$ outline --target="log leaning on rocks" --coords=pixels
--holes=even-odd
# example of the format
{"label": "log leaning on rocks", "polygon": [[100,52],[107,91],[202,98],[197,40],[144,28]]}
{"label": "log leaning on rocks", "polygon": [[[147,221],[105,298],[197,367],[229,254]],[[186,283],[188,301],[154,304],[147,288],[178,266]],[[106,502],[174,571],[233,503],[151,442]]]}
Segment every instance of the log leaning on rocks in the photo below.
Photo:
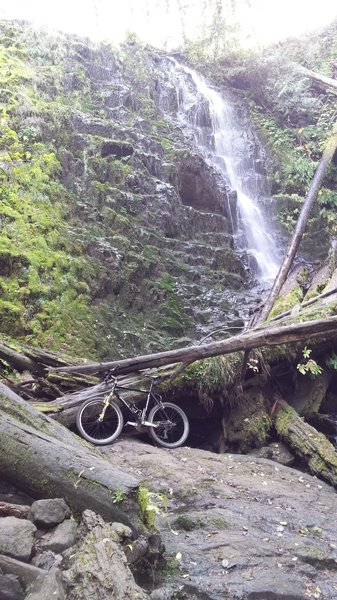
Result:
{"label": "log leaning on rocks", "polygon": [[[51,419],[40,413],[0,382],[0,475],[35,497],[64,497],[72,510],[78,513],[89,507],[103,516],[106,520],[123,522],[136,531],[138,519],[138,505],[135,498],[139,483],[133,476],[123,473],[102,457],[94,449],[83,443],[69,431]],[[123,511],[119,506],[119,501],[123,498]]]}
{"label": "log leaning on rocks", "polygon": [[335,447],[331,444],[324,434],[320,433],[314,428],[303,420],[295,410],[283,399],[278,399],[275,417],[275,426],[279,435],[294,452],[298,456],[307,463],[311,472],[327,481],[337,488],[337,455]]}

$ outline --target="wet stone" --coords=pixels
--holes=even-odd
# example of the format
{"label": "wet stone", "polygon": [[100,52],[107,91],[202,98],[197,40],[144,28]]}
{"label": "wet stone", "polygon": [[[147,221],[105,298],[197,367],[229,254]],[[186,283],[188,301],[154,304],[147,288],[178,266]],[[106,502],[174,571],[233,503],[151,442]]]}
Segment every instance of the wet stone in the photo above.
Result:
{"label": "wet stone", "polygon": [[77,531],[77,526],[75,521],[69,520],[65,520],[51,531],[44,535],[40,541],[40,545],[42,549],[47,550],[54,552],[59,553],[63,551],[72,546],[75,542],[76,535]]}
{"label": "wet stone", "polygon": [[0,519],[0,553],[25,561],[28,561],[32,552],[34,541],[34,535],[36,531],[36,527],[32,522],[25,519],[19,519],[15,517],[9,516]]}
{"label": "wet stone", "polygon": [[23,589],[18,580],[14,575],[4,575],[0,574],[0,596],[1,600],[23,600],[24,596]]}
{"label": "wet stone", "polygon": [[51,550],[47,550],[42,552],[35,555],[31,561],[34,566],[44,569],[48,571],[54,566],[58,565],[62,561],[62,556],[51,551]]}
{"label": "wet stone", "polygon": [[38,578],[34,584],[30,587],[29,593],[24,600],[46,600],[50,599],[57,600],[66,600],[66,596],[64,590],[64,588],[61,582],[61,575],[59,569],[51,569],[46,576],[42,576]]}
{"label": "wet stone", "polygon": [[38,524],[44,526],[50,526],[58,524],[62,522],[66,518],[70,516],[70,510],[68,506],[63,498],[57,498],[53,499],[44,499],[35,501],[31,506],[31,510],[33,521]]}

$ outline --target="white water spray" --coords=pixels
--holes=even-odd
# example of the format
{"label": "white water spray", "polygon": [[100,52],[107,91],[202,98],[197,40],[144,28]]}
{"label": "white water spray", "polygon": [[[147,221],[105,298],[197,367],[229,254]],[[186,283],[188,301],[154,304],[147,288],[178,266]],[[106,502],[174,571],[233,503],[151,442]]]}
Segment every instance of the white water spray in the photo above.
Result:
{"label": "white water spray", "polygon": [[240,126],[233,106],[215,90],[209,87],[204,78],[191,69],[178,63],[174,58],[168,61],[168,75],[176,90],[178,109],[177,114],[186,132],[193,140],[208,161],[220,170],[223,176],[237,195],[238,219],[237,245],[246,251],[259,279],[267,283],[273,281],[278,271],[280,263],[272,231],[265,221],[258,203],[262,195],[266,195],[266,178],[257,173],[247,147],[247,140],[243,139],[243,132]]}

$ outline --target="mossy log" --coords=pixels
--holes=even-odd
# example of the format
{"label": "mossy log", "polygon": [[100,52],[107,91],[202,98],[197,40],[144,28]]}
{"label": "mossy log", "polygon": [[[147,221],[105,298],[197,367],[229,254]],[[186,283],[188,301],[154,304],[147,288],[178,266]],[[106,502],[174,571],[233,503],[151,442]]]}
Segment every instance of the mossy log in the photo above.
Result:
{"label": "mossy log", "polygon": [[32,373],[40,374],[43,373],[43,367],[39,366],[36,362],[24,354],[15,350],[11,348],[5,344],[0,343],[0,358],[12,366],[16,370],[20,372],[27,370]]}
{"label": "mossy log", "polygon": [[[101,514],[106,520],[123,522],[135,530],[138,517],[138,505],[134,498],[138,488],[138,481],[132,476],[124,473],[100,456],[98,452],[59,424],[37,411],[8,388],[0,382],[0,475],[35,497],[64,497],[71,508],[78,513],[89,508]],[[116,501],[124,496],[123,505]]]}
{"label": "mossy log", "polygon": [[277,407],[277,411],[275,417],[275,426],[277,431],[280,436],[290,447],[294,452],[298,456],[306,462],[311,472],[316,475],[337,487],[337,454],[334,446],[328,440],[325,435],[319,432],[303,420],[295,410],[286,402],[282,399],[279,399]]}

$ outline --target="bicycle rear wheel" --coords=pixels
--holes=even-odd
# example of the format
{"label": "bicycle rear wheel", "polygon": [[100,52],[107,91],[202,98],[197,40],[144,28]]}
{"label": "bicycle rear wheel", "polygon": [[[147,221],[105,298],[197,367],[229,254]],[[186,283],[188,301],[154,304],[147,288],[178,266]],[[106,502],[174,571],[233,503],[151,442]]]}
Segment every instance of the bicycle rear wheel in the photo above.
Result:
{"label": "bicycle rear wheel", "polygon": [[164,402],[160,405],[154,406],[150,412],[148,420],[154,425],[149,428],[149,434],[154,441],[161,446],[168,448],[175,448],[181,446],[187,439],[189,432],[189,424],[188,419],[184,411],[179,407],[172,403]]}
{"label": "bicycle rear wheel", "polygon": [[101,396],[100,398],[91,398],[84,402],[79,409],[76,418],[76,422],[78,430],[82,437],[96,445],[103,445],[108,444],[117,439],[121,432],[123,427],[124,421],[122,413],[118,405],[111,401],[104,411],[104,402]]}

